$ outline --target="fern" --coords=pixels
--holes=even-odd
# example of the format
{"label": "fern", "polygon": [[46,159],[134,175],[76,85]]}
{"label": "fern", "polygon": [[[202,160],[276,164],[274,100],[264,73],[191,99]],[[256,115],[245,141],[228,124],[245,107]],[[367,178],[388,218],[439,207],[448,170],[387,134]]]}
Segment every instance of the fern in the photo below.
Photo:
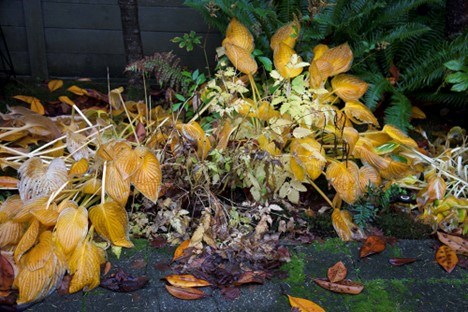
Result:
{"label": "fern", "polygon": [[393,90],[393,88],[389,81],[385,77],[380,74],[373,74],[368,76],[360,77],[369,82],[369,86],[368,90],[365,95],[364,99],[364,103],[372,110],[376,109],[379,102],[382,98],[384,93]]}
{"label": "fern", "polygon": [[394,92],[391,98],[391,102],[390,107],[387,108],[385,112],[385,124],[391,124],[401,129],[406,132],[411,128],[409,121],[411,116],[412,106],[410,100],[403,94],[399,92]]}
{"label": "fern", "polygon": [[171,52],[163,52],[161,53],[157,52],[152,55],[135,62],[128,65],[125,70],[142,73],[146,75],[153,73],[156,80],[160,87],[169,87],[183,94],[187,91],[187,84],[182,73],[183,70],[180,64],[181,59]]}

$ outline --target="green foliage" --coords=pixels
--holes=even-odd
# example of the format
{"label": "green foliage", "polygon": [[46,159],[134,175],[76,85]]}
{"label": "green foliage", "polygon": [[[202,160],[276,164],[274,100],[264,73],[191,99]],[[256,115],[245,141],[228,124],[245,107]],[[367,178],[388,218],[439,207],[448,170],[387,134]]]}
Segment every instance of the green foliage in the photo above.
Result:
{"label": "green foliage", "polygon": [[445,83],[453,84],[450,91],[461,92],[468,90],[468,67],[466,63],[465,57],[449,61],[443,65],[452,72],[445,77]]}
{"label": "green foliage", "polygon": [[187,52],[189,52],[193,50],[194,46],[199,46],[201,43],[201,39],[202,37],[197,35],[195,31],[191,31],[190,33],[186,33],[181,37],[175,37],[170,41],[175,43],[179,43],[179,48],[185,48]]}

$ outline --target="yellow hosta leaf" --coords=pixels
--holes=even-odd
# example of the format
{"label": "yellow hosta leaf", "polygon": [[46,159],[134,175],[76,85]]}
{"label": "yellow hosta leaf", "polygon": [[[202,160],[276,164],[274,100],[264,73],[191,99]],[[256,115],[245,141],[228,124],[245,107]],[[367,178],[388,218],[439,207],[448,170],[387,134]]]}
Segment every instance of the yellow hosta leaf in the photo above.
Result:
{"label": "yellow hosta leaf", "polygon": [[66,90],[73,93],[77,95],[87,95],[88,93],[86,89],[83,89],[77,86],[73,85],[74,86],[71,86]]}
{"label": "yellow hosta leaf", "polygon": [[403,178],[407,176],[412,173],[412,168],[410,164],[398,161],[393,160],[390,156],[386,156],[385,159],[388,163],[388,167],[379,171],[380,175],[385,179],[389,180],[394,179],[399,179]]}
{"label": "yellow hosta leaf", "polygon": [[411,118],[414,119],[426,119],[426,116],[424,112],[419,108],[415,106],[412,106],[411,113]]}
{"label": "yellow hosta leaf", "polygon": [[273,51],[277,48],[280,43],[284,43],[293,49],[299,36],[300,28],[300,23],[296,18],[295,20],[279,28],[271,38],[270,42],[270,46]]}
{"label": "yellow hosta leaf", "polygon": [[181,131],[183,136],[192,144],[196,144],[197,148],[197,153],[201,160],[206,158],[211,148],[211,144],[209,140],[206,136],[204,131],[198,123],[194,121],[187,124],[181,124],[177,125],[177,129]]}
{"label": "yellow hosta leaf", "polygon": [[20,223],[12,221],[7,221],[5,222],[0,224],[0,248],[3,248],[10,245],[14,245],[18,243],[21,239],[23,234],[23,225]]}
{"label": "yellow hosta leaf", "polygon": [[304,169],[310,179],[314,180],[319,177],[326,164],[325,152],[320,143],[318,143],[315,139],[308,137],[305,138],[293,139],[290,146],[290,152],[293,157],[291,160],[291,170],[295,175],[298,180],[302,175],[300,171],[295,168],[296,164],[295,162]]}
{"label": "yellow hosta leaf", "polygon": [[351,153],[352,153],[356,144],[359,139],[359,132],[355,129],[352,127],[344,127],[343,129],[342,136],[343,140],[348,144],[348,152]]}
{"label": "yellow hosta leaf", "polygon": [[86,208],[81,206],[76,209],[71,207],[62,210],[57,220],[55,228],[55,232],[58,242],[66,254],[68,254],[73,251],[80,242],[84,240],[88,232],[88,212]]}
{"label": "yellow hosta leaf", "polygon": [[[310,88],[315,89],[317,89],[322,88],[325,81],[328,76],[326,76],[326,71],[324,74],[319,68],[316,60],[313,60],[310,65],[309,68],[309,84]],[[330,64],[330,69],[332,68]],[[328,64],[330,63],[325,63]]]}
{"label": "yellow hosta leaf", "polygon": [[226,52],[226,54],[230,61],[237,70],[247,75],[251,75],[255,74],[258,69],[258,66],[255,60],[248,51],[236,45],[229,43],[225,43],[224,45]]}
{"label": "yellow hosta leaf", "polygon": [[277,156],[281,155],[281,151],[276,147],[275,143],[271,141],[263,134],[261,134],[258,138],[257,136],[257,141],[259,145],[260,149],[268,153],[272,156]]}
{"label": "yellow hosta leaf", "polygon": [[38,98],[30,96],[17,95],[12,97],[14,98],[27,103],[31,105],[30,109],[34,112],[44,116],[45,110],[42,104]]}
{"label": "yellow hosta leaf", "polygon": [[389,160],[377,154],[372,147],[365,143],[363,144],[355,147],[355,156],[359,158],[364,162],[371,165],[380,171],[380,170],[384,170],[388,168],[389,166]]}
{"label": "yellow hosta leaf", "polygon": [[115,166],[113,162],[109,162],[107,166],[107,170],[105,178],[105,190],[109,196],[124,207],[126,203],[130,194],[130,179],[125,180],[121,175],[119,170]]}
{"label": "yellow hosta leaf", "polygon": [[291,307],[296,308],[301,312],[325,312],[325,310],[321,307],[315,303],[309,300],[288,295],[289,302],[291,306]]}
{"label": "yellow hosta leaf", "polygon": [[379,124],[376,118],[369,108],[360,102],[359,101],[351,100],[352,101],[347,101],[343,110],[346,115],[349,119],[356,124],[371,124],[379,128]]}
{"label": "yellow hosta leaf", "polygon": [[1,203],[0,208],[0,224],[5,222],[9,220],[14,217],[21,208],[23,205],[23,203],[19,195],[10,195],[6,200]]}
{"label": "yellow hosta leaf", "polygon": [[144,196],[150,200],[155,203],[158,198],[159,190],[162,180],[162,175],[159,162],[155,155],[151,151],[145,147],[140,146],[135,149],[135,153],[137,156],[141,165],[131,178],[131,182]]}
{"label": "yellow hosta leaf", "polygon": [[75,106],[75,103],[67,96],[60,96],[59,99],[61,102],[67,104],[71,106]]}
{"label": "yellow hosta leaf", "polygon": [[42,224],[46,226],[51,226],[55,225],[59,214],[54,208],[55,204],[54,204],[48,209],[35,209],[31,210],[31,214]]}
{"label": "yellow hosta leaf", "polygon": [[14,258],[16,263],[20,263],[19,262],[24,253],[26,253],[36,242],[39,236],[40,222],[36,219],[34,219],[29,226],[27,231],[24,234],[15,249],[14,254]]}
{"label": "yellow hosta leaf", "polygon": [[111,141],[104,144],[101,144],[97,150],[96,153],[97,156],[102,159],[105,160],[109,161],[114,159],[115,155],[115,154],[113,150],[113,145],[116,143]]}
{"label": "yellow hosta leaf", "polygon": [[296,158],[291,158],[290,161],[290,167],[291,171],[296,179],[301,182],[305,180],[305,176],[306,172],[302,165],[298,163],[295,159]]}
{"label": "yellow hosta leaf", "polygon": [[105,262],[105,255],[103,250],[88,240],[86,240],[81,242],[76,248],[68,261],[69,273],[73,276],[70,282],[69,291],[71,294],[81,290],[89,291],[99,286],[100,280],[100,265]]}
{"label": "yellow hosta leaf", "polygon": [[85,174],[88,171],[89,165],[88,159],[82,158],[81,159],[73,163],[69,171],[69,175],[72,176],[81,176]]}
{"label": "yellow hosta leaf", "polygon": [[47,209],[48,196],[44,196],[32,199],[25,202],[13,218],[12,220],[16,222],[29,222],[32,216],[31,211],[34,210]]}
{"label": "yellow hosta leaf", "polygon": [[[301,74],[303,70],[303,67],[295,68],[291,67],[291,59],[296,53],[293,49],[286,44],[281,42],[278,45],[274,51],[273,55],[273,59],[276,70],[280,73],[283,78],[288,79],[293,78]],[[302,62],[302,58],[298,57],[298,63]]]}
{"label": "yellow hosta leaf", "polygon": [[101,189],[102,183],[101,179],[96,178],[92,178],[88,180],[83,184],[81,191],[86,194],[93,194],[97,193]]}
{"label": "yellow hosta leaf", "polygon": [[336,76],[331,80],[331,84],[334,92],[345,102],[352,101],[356,101],[364,95],[368,88],[368,84],[362,80],[352,75],[346,74],[341,74]]}
{"label": "yellow hosta leaf", "polygon": [[217,150],[222,150],[226,148],[228,144],[229,140],[229,138],[234,130],[235,129],[229,120],[226,120],[219,133],[218,134],[217,139],[218,143],[216,147]]}
{"label": "yellow hosta leaf", "polygon": [[381,177],[378,171],[373,167],[369,165],[365,165],[360,168],[359,169],[359,183],[361,192],[363,193],[367,192],[369,184],[371,186],[377,187],[380,186],[381,182]]}
{"label": "yellow hosta leaf", "polygon": [[113,162],[114,165],[118,170],[122,178],[125,180],[132,176],[141,164],[139,160],[138,156],[132,148],[129,143],[121,141],[123,142],[118,142],[113,145],[112,150],[114,152],[113,157],[114,161]]}
{"label": "yellow hosta leaf", "polygon": [[332,216],[332,223],[335,230],[340,238],[344,241],[349,241],[353,239],[360,239],[364,238],[364,235],[361,229],[360,229],[353,223],[351,214],[347,210],[334,209]]}
{"label": "yellow hosta leaf", "polygon": [[51,92],[52,92],[62,87],[63,85],[63,81],[61,80],[50,80],[48,83],[48,87],[50,91]]}
{"label": "yellow hosta leaf", "polygon": [[262,101],[257,111],[256,117],[260,119],[261,120],[267,121],[271,119],[272,118],[276,118],[280,117],[280,113],[268,102],[266,101]]}
{"label": "yellow hosta leaf", "polygon": [[317,59],[321,58],[321,56],[330,48],[327,45],[323,44],[319,44],[315,46],[312,51],[313,51],[314,57],[313,55],[313,60],[317,60]]}
{"label": "yellow hosta leaf", "polygon": [[128,248],[133,247],[133,243],[129,240],[128,231],[128,217],[125,208],[114,201],[110,201],[102,204],[96,205],[90,208],[89,213],[89,217],[98,234],[110,241],[113,245]]}
{"label": "yellow hosta leaf", "polygon": [[52,146],[51,151],[44,155],[54,158],[57,158],[63,156],[66,146],[62,140],[58,141],[54,144]]}
{"label": "yellow hosta leaf", "polygon": [[402,132],[402,131],[395,127],[391,125],[388,124],[383,127],[382,132],[386,133],[387,134],[394,140],[399,143],[406,145],[410,147],[417,148],[418,146],[416,142],[411,138]]}
{"label": "yellow hosta leaf", "polygon": [[361,193],[359,186],[359,168],[354,162],[349,160],[345,162],[340,162],[334,161],[327,167],[326,174],[327,179],[334,188],[339,195],[345,202],[349,204],[353,204],[357,200]]}
{"label": "yellow hosta leaf", "polygon": [[347,43],[345,43],[335,47],[324,51],[318,60],[324,61],[330,63],[333,69],[330,74],[330,76],[334,76],[341,73],[346,72],[351,68],[352,61],[353,59],[353,55],[352,51]]}
{"label": "yellow hosta leaf", "polygon": [[447,190],[447,185],[443,177],[433,174],[428,177],[427,178],[427,193],[429,196],[429,200],[432,201],[437,199],[440,200],[445,196],[446,188]]}
{"label": "yellow hosta leaf", "polygon": [[57,207],[56,211],[60,214],[63,210],[67,208],[71,208],[78,209],[78,206],[75,201],[67,199],[66,199],[62,201],[57,205]]}
{"label": "yellow hosta leaf", "polygon": [[225,46],[226,42],[237,46],[244,50],[249,54],[253,52],[254,48],[254,39],[252,35],[248,29],[241,23],[234,17],[230,22],[226,30],[226,38],[221,45]]}
{"label": "yellow hosta leaf", "polygon": [[41,300],[58,287],[62,280],[66,269],[66,264],[65,259],[59,248],[56,248],[52,238],[52,233],[49,231],[45,231],[40,236],[38,244],[34,246],[31,250],[22,257],[19,266],[19,274],[15,280],[15,284],[19,290],[19,295],[17,301],[18,305]]}

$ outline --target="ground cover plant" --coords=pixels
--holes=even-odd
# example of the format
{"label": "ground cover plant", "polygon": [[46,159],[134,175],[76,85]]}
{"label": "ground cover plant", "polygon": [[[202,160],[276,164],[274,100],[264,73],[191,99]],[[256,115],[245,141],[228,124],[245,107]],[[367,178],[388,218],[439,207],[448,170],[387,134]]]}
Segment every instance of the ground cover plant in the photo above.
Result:
{"label": "ground cover plant", "polygon": [[[58,100],[71,114],[50,117],[38,98],[20,95],[15,97],[29,106],[12,106],[2,115],[1,140],[2,187],[18,190],[0,205],[0,246],[3,258],[13,269],[11,282],[1,290],[9,292],[12,285],[19,291],[16,303],[20,305],[41,300],[60,285],[65,274],[70,276],[68,292],[88,291],[100,285],[101,265],[106,262],[105,250],[110,249],[116,254],[133,246],[129,233],[149,238],[163,234],[169,243],[180,244],[174,257],[177,274],[167,278],[169,293],[185,299],[202,298],[205,294],[178,286],[232,285],[263,281],[270,271],[291,257],[279,238],[307,239],[305,216],[319,213],[302,206],[301,199],[311,192],[321,197],[337,234],[344,241],[365,239],[371,230],[366,227],[381,210],[388,209],[392,196],[410,196],[403,209],[436,230],[464,236],[468,230],[466,214],[467,198],[466,134],[462,128],[454,128],[438,142],[428,143],[428,150],[420,148],[415,140],[393,125],[380,123],[363,101],[370,84],[348,72],[352,67],[354,56],[350,45],[344,42],[331,46],[320,44],[313,47],[313,56],[305,60],[297,51],[302,24],[297,18],[275,30],[269,41],[272,58],[255,50],[254,38],[250,30],[234,17],[227,27],[214,77],[208,79],[197,71],[187,75],[166,74],[179,102],[164,109],[147,100],[139,102],[125,100],[124,88],[112,89],[107,95],[72,85]],[[466,254],[466,240],[459,236],[439,234],[446,245],[437,252],[437,259],[447,271],[453,270],[457,252]],[[360,292],[360,285],[343,283],[346,269],[339,268],[325,280],[316,280],[326,288]],[[161,56],[173,63],[171,54],[149,57],[128,67],[144,72],[146,63],[161,61]],[[373,235],[367,245],[371,252],[379,252],[385,244]],[[62,88],[61,80],[53,80],[47,85],[51,93]],[[291,296],[292,306],[311,305]],[[91,97],[96,106],[82,107]],[[227,263],[240,270],[226,270]],[[424,114],[415,108],[415,117]]]}

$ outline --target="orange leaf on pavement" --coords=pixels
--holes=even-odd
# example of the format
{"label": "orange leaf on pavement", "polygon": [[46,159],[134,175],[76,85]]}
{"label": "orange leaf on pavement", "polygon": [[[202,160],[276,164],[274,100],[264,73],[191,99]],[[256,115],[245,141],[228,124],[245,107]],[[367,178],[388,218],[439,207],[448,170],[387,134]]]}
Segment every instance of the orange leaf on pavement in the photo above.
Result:
{"label": "orange leaf on pavement", "polygon": [[315,303],[309,300],[288,295],[289,300],[291,307],[299,309],[300,312],[325,312],[325,310],[321,307]]}
{"label": "orange leaf on pavement", "polygon": [[332,282],[337,282],[341,281],[345,279],[347,274],[347,270],[345,266],[341,260],[334,265],[328,269],[327,275],[328,279]]}
{"label": "orange leaf on pavement", "polygon": [[443,246],[440,246],[436,253],[436,259],[439,264],[449,273],[451,273],[456,266],[458,262],[458,258],[454,250],[449,247],[445,245],[441,245]]}
{"label": "orange leaf on pavement", "polygon": [[327,289],[334,292],[341,293],[351,294],[356,295],[360,293],[361,293],[364,288],[364,287],[365,286],[360,283],[351,281],[352,280],[343,280],[339,282],[331,282],[325,279],[321,278],[317,278],[313,280],[315,281],[314,282],[323,288]]}
{"label": "orange leaf on pavement", "polygon": [[266,278],[266,272],[264,271],[247,271],[242,274],[234,284],[234,285],[238,286],[240,285],[252,283],[263,284]]}
{"label": "orange leaf on pavement", "polygon": [[379,236],[369,236],[364,243],[360,250],[360,258],[362,258],[373,254],[382,252],[385,248],[386,247],[386,243],[385,239]]}
{"label": "orange leaf on pavement", "polygon": [[192,300],[201,299],[207,296],[204,292],[198,289],[194,288],[183,288],[166,285],[165,286],[166,288],[169,293],[175,297],[180,299],[187,300]]}
{"label": "orange leaf on pavement", "polygon": [[169,275],[164,278],[165,279],[173,286],[185,288],[198,287],[202,287],[211,285],[208,281],[201,279],[196,278],[195,276],[188,274],[172,274],[174,275]]}
{"label": "orange leaf on pavement", "polygon": [[458,254],[462,254],[463,255],[468,256],[468,240],[465,238],[459,236],[451,235],[441,232],[437,232],[438,237],[440,241],[448,246],[452,249]]}
{"label": "orange leaf on pavement", "polygon": [[190,243],[190,239],[182,242],[176,249],[174,253],[174,255],[172,261],[175,261],[180,258],[184,255],[184,251],[189,247]]}

